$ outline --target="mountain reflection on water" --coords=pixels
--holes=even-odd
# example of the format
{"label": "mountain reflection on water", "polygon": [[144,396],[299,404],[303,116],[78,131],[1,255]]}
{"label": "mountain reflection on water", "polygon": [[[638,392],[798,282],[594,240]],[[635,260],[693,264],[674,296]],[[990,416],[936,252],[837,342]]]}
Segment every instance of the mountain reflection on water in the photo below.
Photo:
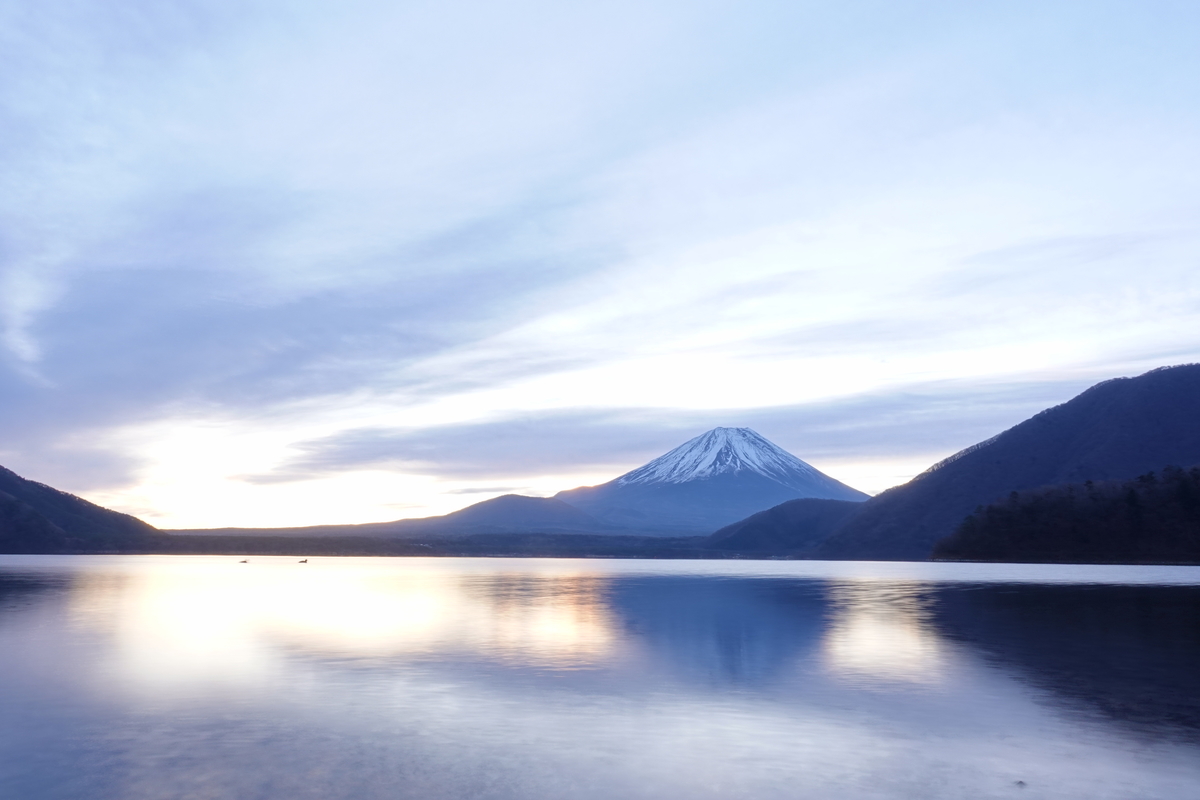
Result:
{"label": "mountain reflection on water", "polygon": [[1108,585],[1033,585],[1016,587],[1001,585],[942,592],[936,607],[936,624],[947,635],[975,647],[1035,685],[1053,692],[1060,703],[1074,702],[1151,736],[1176,736],[1200,741],[1200,586]]}
{"label": "mountain reflection on water", "polygon": [[651,562],[475,559],[252,559],[248,565],[223,557],[0,557],[0,797],[93,797],[779,797],[1008,797],[1017,786],[1025,797],[1200,797],[1200,568],[1072,568],[753,562]]}

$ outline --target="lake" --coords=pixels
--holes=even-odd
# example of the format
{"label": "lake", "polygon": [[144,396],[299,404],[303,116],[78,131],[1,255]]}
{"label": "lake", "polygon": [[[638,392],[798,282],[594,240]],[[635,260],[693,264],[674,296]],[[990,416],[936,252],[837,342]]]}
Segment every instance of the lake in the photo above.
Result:
{"label": "lake", "polygon": [[0,798],[118,799],[551,798],[754,798],[1081,798],[1200,798],[1200,568],[818,562],[465,559],[278,558],[119,556],[0,556]]}

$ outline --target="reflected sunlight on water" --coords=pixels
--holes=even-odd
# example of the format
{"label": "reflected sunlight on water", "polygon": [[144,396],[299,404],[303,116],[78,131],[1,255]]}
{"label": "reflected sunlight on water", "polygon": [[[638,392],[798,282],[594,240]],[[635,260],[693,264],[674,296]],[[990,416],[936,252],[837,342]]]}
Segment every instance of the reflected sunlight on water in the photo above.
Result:
{"label": "reflected sunlight on water", "polygon": [[528,574],[462,574],[415,561],[394,560],[387,570],[364,570],[362,564],[335,560],[299,565],[292,559],[256,559],[248,565],[228,560],[228,569],[214,569],[211,561],[174,563],[151,570],[81,576],[70,591],[70,614],[75,624],[112,635],[115,644],[107,670],[140,686],[206,682],[254,683],[267,679],[282,650],[353,659],[378,659],[396,655],[453,654],[555,668],[579,668],[597,663],[610,652],[617,636],[604,597],[606,579],[566,569]]}
{"label": "reflected sunlight on water", "polygon": [[1200,654],[1200,569],[1148,568],[1069,570],[1050,576],[1038,566],[502,559],[316,559],[146,556],[0,556],[0,797],[27,800],[159,800],[174,797],[394,800],[621,800],[848,798],[1088,800],[1176,800],[1200,795],[1200,680],[1194,668]]}
{"label": "reflected sunlight on water", "polygon": [[929,614],[926,582],[861,579],[829,582],[828,586],[830,624],[821,644],[822,661],[828,671],[836,677],[854,680],[877,680],[932,684],[942,682],[948,673],[949,647],[933,626]]}

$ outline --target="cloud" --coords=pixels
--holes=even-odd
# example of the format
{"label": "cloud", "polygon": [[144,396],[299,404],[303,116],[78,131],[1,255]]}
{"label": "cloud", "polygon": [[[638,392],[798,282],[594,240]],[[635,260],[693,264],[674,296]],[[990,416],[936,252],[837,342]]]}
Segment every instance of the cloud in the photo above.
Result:
{"label": "cloud", "polygon": [[294,445],[299,455],[270,472],[242,477],[251,483],[269,483],[310,480],[336,473],[379,468],[430,475],[447,480],[477,480],[502,476],[530,476],[611,470],[614,477],[717,425],[753,427],[802,458],[814,461],[893,458],[951,453],[1002,431],[1052,404],[1064,402],[1090,384],[1076,379],[1010,384],[953,383],[911,386],[899,391],[791,407],[689,411],[656,409],[558,410],[459,425],[407,429],[368,428],[351,430]]}
{"label": "cloud", "polygon": [[16,3],[0,8],[0,455],[8,465],[65,488],[129,491],[128,507],[154,505],[138,492],[192,457],[163,446],[162,432],[202,421],[230,441],[257,427],[282,429],[259,453],[209,454],[213,484],[247,473],[261,490],[370,467],[479,481],[454,493],[518,485],[514,476],[632,467],[714,424],[748,424],[814,462],[951,450],[996,432],[1054,397],[1151,359],[1194,360],[1199,354],[1195,168],[1200,114],[1186,102],[1199,59],[1189,37],[1200,11],[1025,2],[975,9],[948,2],[752,3],[346,2]]}

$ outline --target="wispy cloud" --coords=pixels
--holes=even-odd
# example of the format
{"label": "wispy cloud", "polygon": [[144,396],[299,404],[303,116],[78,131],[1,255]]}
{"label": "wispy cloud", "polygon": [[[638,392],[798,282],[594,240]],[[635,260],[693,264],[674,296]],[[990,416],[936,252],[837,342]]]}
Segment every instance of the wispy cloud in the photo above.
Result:
{"label": "wispy cloud", "polygon": [[[475,480],[507,475],[532,476],[583,471],[621,473],[716,425],[755,427],[804,458],[818,462],[918,454],[947,454],[987,438],[1048,406],[1065,401],[1089,384],[1077,379],[1011,384],[948,383],[910,386],[898,391],[808,405],[750,409],[668,410],[660,409],[556,410],[470,423],[416,428],[368,428],[351,430],[295,445],[296,456],[267,473],[242,477],[253,483],[308,481],[335,473],[387,468],[431,475],[448,480]],[[943,424],[948,413],[954,416],[955,426]]]}
{"label": "wispy cloud", "polygon": [[917,458],[967,445],[1091,380],[1200,356],[1196,153],[1200,112],[1188,102],[1200,57],[1191,39],[1200,11],[1178,4],[1013,3],[981,9],[948,2],[750,3],[349,2],[11,3],[0,9],[0,457],[39,479],[189,526],[179,475],[202,484],[235,525],[242,514],[334,516],[352,502],[359,518],[392,514],[402,484],[405,505],[423,509],[556,475],[596,475],[634,465],[712,424],[748,424],[816,463]]}

